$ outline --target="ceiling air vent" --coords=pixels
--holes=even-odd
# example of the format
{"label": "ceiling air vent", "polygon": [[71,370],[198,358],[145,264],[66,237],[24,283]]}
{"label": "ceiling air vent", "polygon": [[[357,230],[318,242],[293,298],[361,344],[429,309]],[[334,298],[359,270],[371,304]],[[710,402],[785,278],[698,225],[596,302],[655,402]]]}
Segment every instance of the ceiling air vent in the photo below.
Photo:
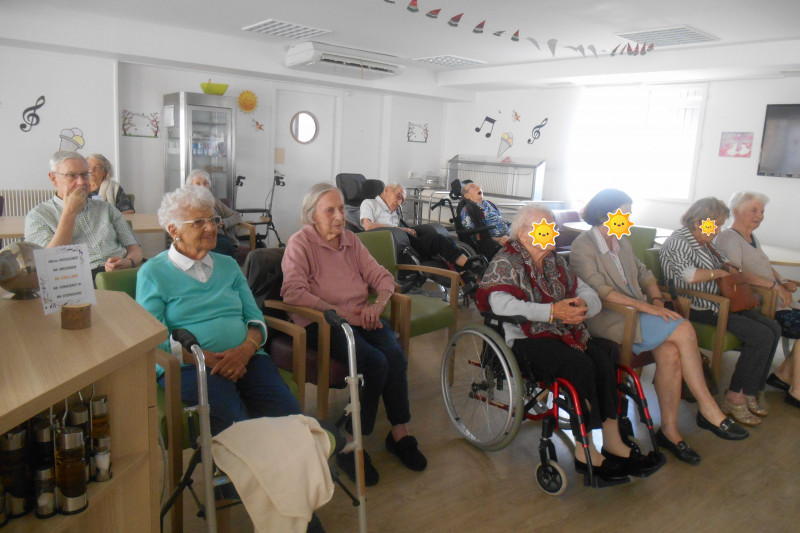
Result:
{"label": "ceiling air vent", "polygon": [[301,39],[310,38],[329,33],[331,33],[331,30],[317,28],[305,26],[273,19],[268,19],[258,23],[248,26],[242,28],[243,31],[248,31],[261,34],[296,39]]}
{"label": "ceiling air vent", "polygon": [[290,46],[286,52],[285,61],[286,67],[333,75],[359,78],[364,79],[376,79],[399,74],[404,69],[399,64],[387,62],[397,58],[391,56],[365,51],[312,42],[308,42]]}
{"label": "ceiling air vent", "polygon": [[416,61],[426,62],[432,64],[454,68],[466,67],[476,65],[485,64],[485,62],[451,55],[443,55],[439,56],[435,56],[413,59]]}
{"label": "ceiling air vent", "polygon": [[645,43],[652,44],[657,48],[680,45],[692,44],[718,40],[718,38],[686,26],[676,26],[667,28],[637,31],[616,34],[618,37],[638,43]]}

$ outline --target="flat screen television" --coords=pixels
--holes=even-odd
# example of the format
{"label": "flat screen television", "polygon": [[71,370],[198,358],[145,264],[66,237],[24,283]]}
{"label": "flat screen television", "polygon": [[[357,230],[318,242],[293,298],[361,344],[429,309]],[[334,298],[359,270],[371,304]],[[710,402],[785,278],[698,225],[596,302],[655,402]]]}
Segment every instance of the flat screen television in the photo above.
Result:
{"label": "flat screen television", "polygon": [[800,104],[789,104],[785,105],[767,105],[759,164],[757,174],[763,176],[770,176],[800,178]]}

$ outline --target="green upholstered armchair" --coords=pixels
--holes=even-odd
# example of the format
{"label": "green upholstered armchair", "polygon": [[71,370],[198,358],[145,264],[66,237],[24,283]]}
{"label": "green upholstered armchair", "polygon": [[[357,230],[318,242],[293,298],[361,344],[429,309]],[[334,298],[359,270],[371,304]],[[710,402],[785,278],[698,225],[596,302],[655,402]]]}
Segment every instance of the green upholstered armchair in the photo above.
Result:
{"label": "green upholstered armchair", "polygon": [[427,266],[396,264],[395,251],[391,233],[387,231],[371,231],[356,234],[374,258],[396,278],[399,270],[418,271],[448,278],[450,282],[449,295],[449,303],[434,297],[416,294],[404,295],[409,298],[404,303],[407,307],[406,312],[401,312],[399,316],[390,321],[393,329],[399,334],[402,348],[408,358],[410,338],[438,330],[444,328],[448,328],[449,337],[453,336],[457,327],[458,292],[461,281],[458,273],[448,270]]}

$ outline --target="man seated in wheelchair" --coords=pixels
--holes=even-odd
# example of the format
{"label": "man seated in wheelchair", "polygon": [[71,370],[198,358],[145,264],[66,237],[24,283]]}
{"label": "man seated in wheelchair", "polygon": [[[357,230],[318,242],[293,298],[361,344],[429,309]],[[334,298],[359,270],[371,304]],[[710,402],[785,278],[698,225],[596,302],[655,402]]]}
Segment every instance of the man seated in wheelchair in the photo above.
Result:
{"label": "man seated in wheelchair", "polygon": [[397,240],[400,231],[400,239],[407,238],[411,247],[425,260],[438,255],[453,265],[457,271],[461,272],[465,282],[474,281],[476,276],[481,274],[485,266],[484,260],[478,256],[467,257],[450,237],[442,234],[432,225],[426,224],[410,227],[403,221],[399,207],[405,202],[406,192],[404,186],[394,183],[389,183],[380,195],[373,199],[367,199],[362,202],[360,208],[360,222],[366,231],[381,228],[391,229]]}
{"label": "man seated in wheelchair", "polygon": [[509,241],[510,224],[503,219],[496,205],[483,197],[483,191],[479,184],[471,181],[463,185],[462,192],[464,202],[458,214],[462,226],[466,231],[481,226],[488,226],[488,233],[493,242],[487,243],[479,243],[482,251],[492,258],[496,252]]}
{"label": "man seated in wheelchair", "polygon": [[[504,324],[505,339],[515,356],[523,373],[549,384],[559,377],[573,383],[580,397],[587,422],[587,430],[602,428],[603,444],[601,452],[590,446],[592,464],[602,480],[614,483],[630,475],[645,477],[656,471],[663,463],[653,453],[645,456],[630,448],[622,441],[617,420],[618,398],[615,367],[612,356],[590,338],[584,320],[600,312],[601,304],[598,295],[571,272],[565,260],[556,254],[553,233],[555,228],[553,212],[544,207],[531,205],[519,210],[511,225],[509,242],[494,257],[484,274],[476,299],[479,309],[507,316],[521,315],[529,320],[520,326],[508,323]],[[578,446],[575,455],[575,469],[580,473],[586,473],[585,454]]]}

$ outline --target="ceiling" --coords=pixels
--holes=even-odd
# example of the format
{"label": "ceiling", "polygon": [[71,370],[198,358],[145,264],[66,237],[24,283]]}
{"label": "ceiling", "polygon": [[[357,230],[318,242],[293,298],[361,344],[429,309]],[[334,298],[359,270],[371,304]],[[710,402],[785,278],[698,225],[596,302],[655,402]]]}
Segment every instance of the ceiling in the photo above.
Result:
{"label": "ceiling", "polygon": [[[331,31],[313,40],[331,44],[396,56],[393,61],[415,68],[436,71],[439,84],[475,89],[500,88],[499,84],[526,85],[533,81],[545,86],[579,82],[582,76],[602,78],[605,73],[619,74],[663,70],[671,72],[694,71],[696,79],[705,65],[727,68],[715,77],[764,77],[763,66],[771,63],[770,75],[782,70],[800,70],[800,54],[796,53],[800,42],[800,0],[731,0],[726,2],[689,0],[549,0],[416,0],[418,12],[409,11],[410,0],[283,0],[229,0],[222,2],[207,0],[70,0],[69,11],[138,22],[202,31],[212,43],[216,36],[266,43],[284,49],[297,40],[249,33],[241,28],[270,18]],[[610,59],[609,52],[625,41],[616,34],[685,25],[716,38],[708,43],[656,48],[646,56],[618,56],[601,69],[591,63]],[[447,54],[479,61],[482,65],[458,70],[419,62],[413,59]],[[49,10],[65,9],[63,0],[5,0],[6,4],[26,5]],[[459,24],[454,27],[447,22],[462,12]],[[484,31],[480,35],[472,29],[485,20]],[[425,15],[436,8],[440,10],[437,19]],[[555,38],[554,53],[546,43]],[[519,42],[510,38],[519,30]],[[592,44],[600,59],[589,49]]]}

